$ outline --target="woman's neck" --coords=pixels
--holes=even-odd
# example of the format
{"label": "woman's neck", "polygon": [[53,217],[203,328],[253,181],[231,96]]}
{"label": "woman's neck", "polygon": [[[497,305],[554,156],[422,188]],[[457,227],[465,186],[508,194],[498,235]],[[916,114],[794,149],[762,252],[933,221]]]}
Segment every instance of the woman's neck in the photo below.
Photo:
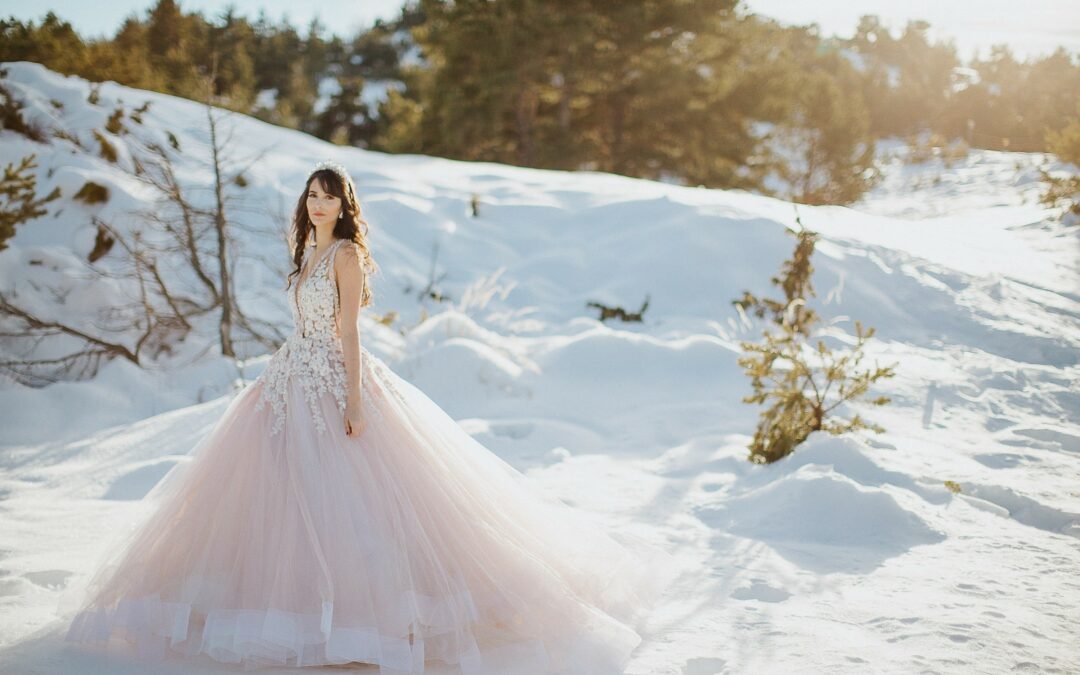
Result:
{"label": "woman's neck", "polygon": [[316,229],[314,238],[315,240],[315,246],[317,251],[321,251],[326,249],[326,247],[333,243],[335,237],[332,229],[328,229],[323,231]]}

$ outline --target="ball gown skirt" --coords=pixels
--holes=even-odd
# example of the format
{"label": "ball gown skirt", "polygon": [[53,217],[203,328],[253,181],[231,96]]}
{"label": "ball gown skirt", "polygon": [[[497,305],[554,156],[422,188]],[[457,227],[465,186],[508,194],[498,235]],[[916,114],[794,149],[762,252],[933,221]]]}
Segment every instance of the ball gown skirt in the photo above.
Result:
{"label": "ball gown skirt", "polygon": [[263,374],[235,396],[215,425],[193,448],[190,461],[177,465],[148,493],[152,514],[108,553],[85,590],[65,639],[107,645],[112,638],[133,644],[136,659],[165,661],[207,657],[244,668],[360,663],[376,664],[381,675],[437,671],[467,675],[620,674],[641,637],[637,628],[675,575],[674,558],[636,536],[606,529],[565,503],[543,496],[531,481],[469,435],[432,400],[361,346],[364,431],[354,438],[344,432],[344,371],[340,348],[317,331],[305,337],[299,328],[274,355]]}

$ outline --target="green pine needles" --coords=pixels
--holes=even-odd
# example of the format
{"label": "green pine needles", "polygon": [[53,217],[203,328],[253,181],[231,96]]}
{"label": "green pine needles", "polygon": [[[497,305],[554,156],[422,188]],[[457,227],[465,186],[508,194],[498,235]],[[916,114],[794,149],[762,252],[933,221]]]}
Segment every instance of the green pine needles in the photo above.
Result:
{"label": "green pine needles", "polygon": [[[1051,175],[1046,170],[1038,168],[1045,185],[1045,190],[1040,196],[1040,203],[1054,209],[1064,204],[1062,216],[1072,215],[1072,223],[1080,223],[1080,174],[1068,172],[1064,175]],[[1076,104],[1076,115],[1068,120],[1068,124],[1059,131],[1047,130],[1046,141],[1049,151],[1057,156],[1062,162],[1080,166],[1080,98]]]}
{"label": "green pine needles", "polygon": [[35,161],[36,153],[23,157],[17,167],[12,163],[6,164],[0,177],[0,250],[4,250],[8,247],[7,240],[15,235],[16,226],[46,214],[45,204],[60,197],[61,193],[60,188],[56,186],[46,197],[37,197],[37,177],[30,171],[38,166]]}
{"label": "green pine needles", "polygon": [[[806,298],[816,296],[811,283],[813,268],[811,261],[817,234],[804,228],[796,234],[798,240],[793,257],[782,264],[781,276],[770,279],[785,292],[783,301],[756,297],[748,291],[733,303],[744,317],[751,311],[760,319],[769,316],[776,330],[764,329],[762,343],[741,342],[745,354],[737,360],[751,380],[754,393],[741,399],[746,403],[768,405],[760,414],[758,426],[749,448],[749,461],[761,464],[771,463],[788,455],[813,432],[820,430],[836,435],[859,429],[869,429],[881,434],[885,429],[856,415],[848,419],[837,418],[833,412],[840,405],[865,397],[871,385],[880,379],[894,376],[894,366],[860,369],[864,344],[875,333],[873,328],[864,329],[860,321],[855,321],[855,344],[847,351],[837,354],[820,339],[812,346],[812,327],[820,318],[807,304]],[[890,402],[890,397],[880,396],[867,401],[875,406]]]}

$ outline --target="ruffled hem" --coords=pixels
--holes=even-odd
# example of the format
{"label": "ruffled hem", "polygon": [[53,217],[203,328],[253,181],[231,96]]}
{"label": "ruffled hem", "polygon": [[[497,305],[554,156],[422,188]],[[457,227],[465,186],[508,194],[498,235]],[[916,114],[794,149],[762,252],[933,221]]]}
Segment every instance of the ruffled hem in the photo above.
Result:
{"label": "ruffled hem", "polygon": [[[71,622],[64,640],[105,645],[115,636],[133,645],[136,658],[155,664],[170,659],[189,659],[202,655],[220,663],[239,664],[246,670],[270,667],[302,667],[357,663],[378,665],[380,675],[424,673],[426,666],[438,663],[437,672],[467,675],[548,675],[555,673],[587,675],[615,675],[622,670],[641,638],[633,631],[617,625],[587,624],[582,635],[560,635],[548,643],[538,638],[488,645],[455,642],[455,626],[423,623],[418,637],[411,633],[389,636],[370,626],[333,625],[333,603],[324,601],[321,613],[301,613],[282,610],[212,609],[204,615],[194,611],[190,603],[165,601],[153,596],[121,600],[115,608],[81,610]],[[420,615],[435,623],[447,601],[415,595]],[[552,646],[562,657],[562,666],[553,658]]]}

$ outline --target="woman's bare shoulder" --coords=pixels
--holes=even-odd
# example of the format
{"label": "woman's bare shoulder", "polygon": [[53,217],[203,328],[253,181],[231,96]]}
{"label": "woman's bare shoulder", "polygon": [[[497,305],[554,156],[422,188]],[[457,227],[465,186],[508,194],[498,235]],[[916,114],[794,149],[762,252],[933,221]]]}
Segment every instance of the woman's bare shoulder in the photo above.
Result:
{"label": "woman's bare shoulder", "polygon": [[361,258],[360,247],[355,241],[343,239],[334,253],[334,266],[338,269],[342,269],[347,266],[357,265]]}

